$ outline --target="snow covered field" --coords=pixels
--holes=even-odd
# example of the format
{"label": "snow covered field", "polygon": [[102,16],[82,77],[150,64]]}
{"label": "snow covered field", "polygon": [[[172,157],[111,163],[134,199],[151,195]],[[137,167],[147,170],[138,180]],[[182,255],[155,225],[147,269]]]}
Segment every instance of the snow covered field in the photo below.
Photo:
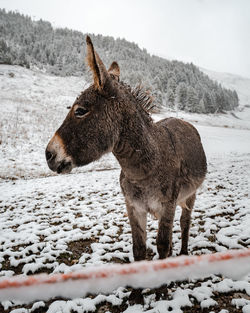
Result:
{"label": "snow covered field", "polygon": [[[71,105],[77,95],[86,85],[82,78],[66,77],[56,77],[18,67],[0,65],[0,103],[1,107],[0,126],[0,268],[0,277],[12,276],[16,274],[49,273],[65,273],[93,265],[108,263],[125,263],[133,261],[130,228],[124,202],[119,185],[119,166],[112,155],[105,156],[100,161],[80,169],[75,169],[71,175],[58,176],[48,170],[44,156],[44,150],[48,140],[61,123],[67,112],[67,106]],[[210,253],[229,249],[250,247],[250,202],[249,197],[250,183],[249,179],[250,165],[250,109],[243,106],[249,98],[250,83],[242,92],[242,108],[233,115],[191,115],[179,112],[178,116],[190,121],[199,129],[208,159],[208,176],[199,192],[193,214],[189,247],[191,254]],[[0,312],[127,312],[210,312],[250,312],[250,272],[247,277],[237,281],[213,275],[205,279],[174,282],[156,289],[147,289],[143,291],[145,304],[129,305],[127,300],[132,288],[119,288],[108,295],[90,295],[84,298],[70,299],[57,298],[46,302],[39,299],[32,303],[12,301],[4,301],[0,306]],[[156,243],[157,221],[148,217],[148,259],[157,258]],[[173,242],[173,254],[177,255],[180,249],[180,208],[177,208],[174,227]],[[175,112],[166,112],[153,118],[157,119],[171,115],[176,116]]]}

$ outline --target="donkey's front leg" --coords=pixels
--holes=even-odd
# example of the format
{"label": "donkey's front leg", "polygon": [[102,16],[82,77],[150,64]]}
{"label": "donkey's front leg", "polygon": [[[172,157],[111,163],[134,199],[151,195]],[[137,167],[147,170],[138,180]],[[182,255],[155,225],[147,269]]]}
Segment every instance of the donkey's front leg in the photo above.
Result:
{"label": "donkey's front leg", "polygon": [[143,207],[139,208],[136,208],[138,207],[127,203],[127,210],[130,223],[132,232],[133,250],[134,260],[137,261],[144,260],[146,257],[146,230],[147,214],[146,210],[143,209]]}
{"label": "donkey's front leg", "polygon": [[175,203],[167,202],[163,207],[162,214],[160,217],[159,222],[159,226],[157,238],[156,242],[157,244],[157,248],[160,260],[161,259],[163,259],[172,254],[172,231],[174,218],[175,210],[176,206]]}

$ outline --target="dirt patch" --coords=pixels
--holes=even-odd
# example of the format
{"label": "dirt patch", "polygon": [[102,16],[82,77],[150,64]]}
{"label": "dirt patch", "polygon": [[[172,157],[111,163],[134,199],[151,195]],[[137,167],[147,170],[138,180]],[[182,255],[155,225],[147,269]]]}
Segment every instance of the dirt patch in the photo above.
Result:
{"label": "dirt patch", "polygon": [[77,263],[83,253],[87,253],[91,254],[93,252],[91,248],[91,244],[96,242],[96,238],[92,238],[94,239],[81,240],[73,241],[68,244],[68,247],[66,252],[61,253],[58,258],[57,256],[57,261],[60,263],[64,263],[69,266],[71,266]]}

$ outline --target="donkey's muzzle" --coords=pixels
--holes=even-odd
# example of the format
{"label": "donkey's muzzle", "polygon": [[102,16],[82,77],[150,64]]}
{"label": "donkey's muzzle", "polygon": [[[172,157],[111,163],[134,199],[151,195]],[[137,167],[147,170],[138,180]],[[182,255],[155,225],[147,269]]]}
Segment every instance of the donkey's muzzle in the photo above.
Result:
{"label": "donkey's muzzle", "polygon": [[66,153],[64,143],[60,136],[56,132],[48,144],[46,149],[45,154],[47,162],[48,165],[51,170],[58,173],[69,173],[72,169],[74,167],[72,157],[70,156]]}
{"label": "donkey's muzzle", "polygon": [[54,151],[52,151],[47,148],[45,152],[45,154],[47,162],[48,165],[51,170],[58,173],[58,174],[63,173],[69,173],[72,169],[73,168],[72,163],[71,161],[66,159],[60,160],[59,161],[58,156],[56,152]]}

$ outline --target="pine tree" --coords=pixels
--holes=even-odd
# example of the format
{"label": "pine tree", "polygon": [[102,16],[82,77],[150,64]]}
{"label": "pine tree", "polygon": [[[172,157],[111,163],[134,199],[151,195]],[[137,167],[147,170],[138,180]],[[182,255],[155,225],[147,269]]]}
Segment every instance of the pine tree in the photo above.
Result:
{"label": "pine tree", "polygon": [[169,108],[174,108],[175,104],[175,95],[173,90],[171,89],[169,89],[166,95],[167,106],[171,107]]}
{"label": "pine tree", "polygon": [[167,84],[167,91],[172,90],[172,91],[175,95],[176,89],[177,87],[175,77],[174,79],[175,75],[172,71],[171,76],[168,81]]}
{"label": "pine tree", "polygon": [[239,100],[237,92],[234,90],[233,93],[233,109],[235,109],[239,104]]}
{"label": "pine tree", "polygon": [[187,97],[187,89],[186,84],[182,82],[177,86],[176,93],[175,102],[178,108],[178,110],[184,110],[186,105]]}
{"label": "pine tree", "polygon": [[204,94],[204,98],[203,96],[204,103],[205,113],[212,113],[213,111],[214,106],[213,106],[211,94],[209,91],[206,91]]}
{"label": "pine tree", "polygon": [[205,106],[203,96],[199,101],[197,108],[196,114],[197,113],[205,113]]}
{"label": "pine tree", "polygon": [[10,50],[7,45],[4,39],[0,39],[0,64],[11,64],[11,57]]}
{"label": "pine tree", "polygon": [[199,101],[198,96],[195,89],[192,87],[190,85],[187,89],[187,97],[185,110],[192,113],[197,112],[197,110],[199,105]]}

